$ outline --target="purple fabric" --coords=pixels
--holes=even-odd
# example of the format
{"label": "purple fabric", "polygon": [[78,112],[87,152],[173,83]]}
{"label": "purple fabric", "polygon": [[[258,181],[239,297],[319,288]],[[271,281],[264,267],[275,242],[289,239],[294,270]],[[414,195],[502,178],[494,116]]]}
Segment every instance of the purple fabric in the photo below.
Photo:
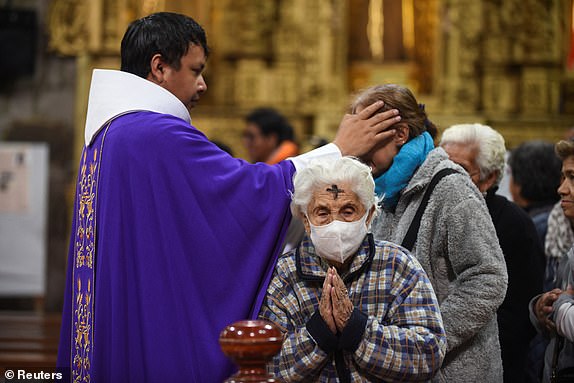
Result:
{"label": "purple fabric", "polygon": [[[97,187],[95,274],[91,361],[89,371],[91,382],[221,382],[233,372],[234,367],[221,351],[218,342],[220,332],[234,321],[256,317],[267,287],[290,217],[288,208],[294,168],[291,162],[285,161],[276,165],[252,164],[231,157],[209,141],[202,133],[178,118],[150,112],[137,112],[118,117],[110,126],[101,145],[105,132],[100,132],[90,148],[103,147]],[[73,290],[74,246],[78,225],[78,203],[76,199],[58,363],[58,367],[71,367],[74,350],[74,295]]]}

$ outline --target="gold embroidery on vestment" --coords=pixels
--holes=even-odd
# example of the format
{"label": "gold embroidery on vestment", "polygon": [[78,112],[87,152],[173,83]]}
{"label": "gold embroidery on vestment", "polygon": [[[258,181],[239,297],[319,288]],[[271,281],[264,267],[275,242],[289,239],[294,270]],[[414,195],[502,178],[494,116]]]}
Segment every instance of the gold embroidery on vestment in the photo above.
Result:
{"label": "gold embroidery on vestment", "polygon": [[96,210],[99,173],[104,142],[110,124],[107,125],[99,148],[93,148],[93,156],[88,157],[89,148],[85,147],[82,157],[77,192],[77,202],[76,229],[74,245],[74,260],[72,281],[77,285],[73,288],[72,339],[72,350],[71,357],[72,379],[73,383],[90,383],[92,358],[94,347],[94,323],[95,317],[94,313],[95,273],[94,269],[96,249]]}
{"label": "gold embroidery on vestment", "polygon": [[91,268],[93,267],[93,262],[95,243],[93,239],[95,231],[95,221],[94,200],[96,193],[97,181],[95,175],[98,168],[97,158],[98,150],[97,147],[94,151],[93,161],[86,165],[86,152],[84,152],[81,170],[80,187],[78,195],[78,204],[76,242],[76,268],[84,266]]}
{"label": "gold embroidery on vestment", "polygon": [[92,299],[91,280],[87,279],[87,290],[83,292],[81,286],[81,281],[78,277],[77,284],[76,307],[74,313],[74,326],[75,330],[74,343],[74,355],[72,365],[74,373],[73,378],[73,383],[90,382],[91,378],[89,373],[90,369],[90,352],[92,344]]}

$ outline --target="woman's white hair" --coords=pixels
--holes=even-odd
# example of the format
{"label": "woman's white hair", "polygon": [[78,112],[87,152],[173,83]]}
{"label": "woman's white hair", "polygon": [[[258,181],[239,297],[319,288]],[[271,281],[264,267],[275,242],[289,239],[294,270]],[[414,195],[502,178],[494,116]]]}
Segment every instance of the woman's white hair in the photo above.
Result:
{"label": "woman's white hair", "polygon": [[300,216],[306,214],[308,205],[315,191],[324,189],[325,187],[344,183],[350,185],[351,189],[357,196],[367,211],[370,211],[371,207],[375,206],[377,210],[377,199],[374,190],[375,186],[370,167],[362,163],[358,159],[351,157],[343,157],[336,160],[317,159],[310,162],[306,168],[296,173],[293,179],[294,186],[294,190],[290,207],[293,216]]}
{"label": "woman's white hair", "polygon": [[506,148],[504,139],[501,134],[496,131],[489,126],[476,123],[474,124],[463,124],[453,125],[445,130],[442,134],[440,146],[451,144],[468,145],[476,145],[478,149],[476,161],[480,171],[480,179],[484,180],[491,174],[496,172],[497,178],[494,185],[498,185],[504,173]]}

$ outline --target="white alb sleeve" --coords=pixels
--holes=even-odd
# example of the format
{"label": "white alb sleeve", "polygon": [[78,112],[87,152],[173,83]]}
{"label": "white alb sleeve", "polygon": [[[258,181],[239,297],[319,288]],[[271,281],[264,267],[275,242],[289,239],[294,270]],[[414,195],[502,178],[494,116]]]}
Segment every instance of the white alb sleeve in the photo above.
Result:
{"label": "white alb sleeve", "polygon": [[319,158],[330,158],[334,160],[342,157],[341,151],[339,149],[336,144],[330,143],[313,150],[295,157],[287,158],[292,162],[297,172],[307,167],[309,162],[314,159]]}

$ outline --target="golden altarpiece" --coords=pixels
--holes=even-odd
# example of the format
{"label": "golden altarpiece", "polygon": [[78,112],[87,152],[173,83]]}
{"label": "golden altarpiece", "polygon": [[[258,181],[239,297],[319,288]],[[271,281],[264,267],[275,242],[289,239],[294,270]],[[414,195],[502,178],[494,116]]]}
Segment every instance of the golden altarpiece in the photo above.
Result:
{"label": "golden altarpiece", "polygon": [[510,148],[527,139],[558,140],[574,122],[573,85],[574,72],[567,70],[566,63],[571,44],[572,26],[572,0],[250,0],[53,0],[48,21],[51,49],[77,58],[76,145],[80,150],[90,76],[93,68],[118,68],[121,37],[130,21],[155,11],[173,11],[191,15],[205,28],[212,51],[206,73],[208,91],[192,115],[192,122],[210,137],[224,142],[232,147],[236,155],[243,155],[241,143],[242,118],[252,108],[263,105],[276,107],[291,119],[302,142],[312,135],[332,138],[353,91],[375,83],[395,82],[410,86],[420,101],[426,103],[430,118],[443,128],[453,123],[470,122],[488,123],[503,133]]}

